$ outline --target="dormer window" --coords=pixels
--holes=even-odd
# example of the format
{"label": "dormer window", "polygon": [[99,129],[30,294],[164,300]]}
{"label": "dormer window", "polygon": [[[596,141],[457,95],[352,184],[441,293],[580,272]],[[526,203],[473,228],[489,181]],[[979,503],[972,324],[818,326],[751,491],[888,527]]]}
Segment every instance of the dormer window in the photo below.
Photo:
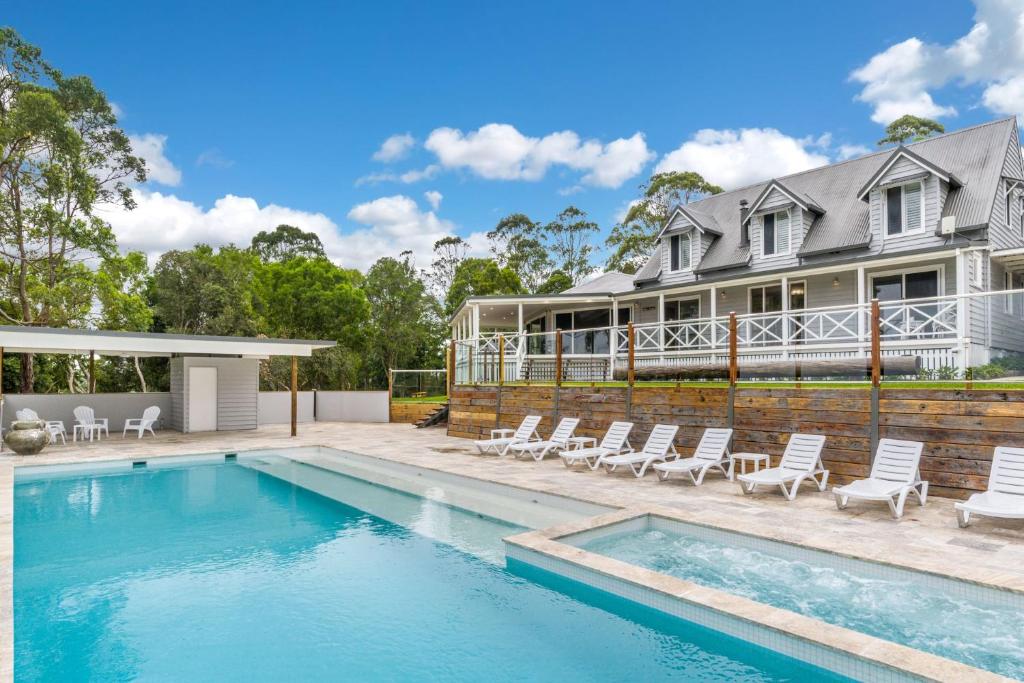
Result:
{"label": "dormer window", "polygon": [[671,266],[671,271],[687,270],[691,270],[691,247],[692,233],[683,233],[685,234],[673,235],[670,240]]}
{"label": "dormer window", "polygon": [[790,241],[790,213],[788,209],[762,215],[762,256],[766,257],[789,254]]}
{"label": "dormer window", "polygon": [[896,236],[915,233],[923,230],[923,199],[922,184],[920,180],[902,185],[889,187],[884,190],[884,202],[885,206],[884,219],[884,232],[886,236]]}

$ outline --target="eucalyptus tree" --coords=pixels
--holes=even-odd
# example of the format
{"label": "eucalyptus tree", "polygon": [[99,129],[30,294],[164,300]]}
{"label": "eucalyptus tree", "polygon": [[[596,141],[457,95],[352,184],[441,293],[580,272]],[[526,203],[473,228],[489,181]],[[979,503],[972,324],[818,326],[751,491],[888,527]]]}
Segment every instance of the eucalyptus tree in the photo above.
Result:
{"label": "eucalyptus tree", "polygon": [[326,254],[319,236],[312,232],[304,231],[297,227],[285,224],[280,224],[272,231],[261,231],[254,236],[251,241],[250,249],[265,263],[286,261],[293,258],[300,257],[311,259],[326,258]]}
{"label": "eucalyptus tree", "polygon": [[501,219],[492,230],[487,233],[493,257],[499,266],[510,268],[516,274],[523,286],[528,292],[535,293],[548,276],[553,265],[548,249],[543,240],[543,226],[535,222],[523,213],[513,213]]}
{"label": "eucalyptus tree", "polygon": [[898,145],[909,140],[914,142],[924,140],[934,135],[944,133],[945,129],[941,123],[927,118],[907,114],[896,119],[886,126],[884,137],[878,141],[877,146]]}
{"label": "eucalyptus tree", "polygon": [[586,212],[574,206],[569,206],[561,211],[554,220],[544,225],[544,237],[554,257],[556,267],[567,275],[574,285],[578,284],[594,270],[592,259],[596,250],[591,241],[595,234],[599,232],[599,227],[595,222],[588,220]]}
{"label": "eucalyptus tree", "polygon": [[[116,247],[113,232],[99,214],[103,207],[134,208],[131,185],[145,180],[145,163],[133,153],[128,136],[118,127],[116,117],[104,94],[85,76],[66,76],[43,60],[40,50],[24,41],[11,28],[0,28],[0,318],[12,325],[82,326],[92,310],[95,270],[87,264],[113,255]],[[27,392],[34,390],[34,358],[26,353],[21,362],[21,390]]]}

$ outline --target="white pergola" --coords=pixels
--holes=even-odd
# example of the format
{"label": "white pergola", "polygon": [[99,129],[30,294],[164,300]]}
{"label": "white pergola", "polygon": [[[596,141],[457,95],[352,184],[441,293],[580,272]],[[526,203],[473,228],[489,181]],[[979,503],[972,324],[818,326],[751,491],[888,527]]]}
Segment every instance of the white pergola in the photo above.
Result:
{"label": "white pergola", "polygon": [[295,437],[297,430],[297,358],[311,356],[314,350],[336,346],[334,341],[173,334],[17,326],[0,326],[0,398],[2,398],[2,362],[4,353],[89,355],[89,392],[95,392],[94,360],[96,356],[143,357],[209,356],[235,358],[267,359],[273,356],[291,356],[291,434]]}

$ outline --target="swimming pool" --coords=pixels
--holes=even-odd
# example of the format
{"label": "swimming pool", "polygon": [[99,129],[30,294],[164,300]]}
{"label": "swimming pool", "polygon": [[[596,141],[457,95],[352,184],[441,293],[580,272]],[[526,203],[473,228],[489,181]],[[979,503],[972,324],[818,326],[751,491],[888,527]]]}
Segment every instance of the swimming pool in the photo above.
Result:
{"label": "swimming pool", "polygon": [[[218,458],[112,465],[97,471],[34,468],[15,480],[15,671],[17,680],[500,680],[838,680],[837,675],[538,570],[507,571],[493,553],[502,538],[523,529],[500,519],[300,463],[284,463],[275,454],[239,455],[235,462]],[[332,495],[324,495],[292,482],[302,481]]]}
{"label": "swimming pool", "polygon": [[1024,596],[955,580],[849,558],[763,539],[652,516],[638,525],[634,522],[563,540],[585,550],[821,620],[1017,679],[1024,679]]}

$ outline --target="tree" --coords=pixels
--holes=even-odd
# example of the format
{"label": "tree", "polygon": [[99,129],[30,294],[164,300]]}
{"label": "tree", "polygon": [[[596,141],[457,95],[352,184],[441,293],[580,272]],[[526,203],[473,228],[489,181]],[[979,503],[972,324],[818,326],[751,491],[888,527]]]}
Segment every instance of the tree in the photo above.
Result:
{"label": "tree", "polygon": [[494,258],[501,267],[508,267],[514,271],[527,291],[535,292],[547,276],[552,266],[548,251],[541,239],[542,227],[522,213],[515,213],[502,218],[493,230],[487,233]]}
{"label": "tree", "polygon": [[577,284],[593,270],[591,258],[595,250],[590,241],[591,237],[600,230],[597,224],[587,220],[587,213],[574,206],[569,206],[557,215],[554,221],[549,222],[545,227],[545,234],[556,262],[557,268],[565,273],[571,280],[573,284]]}
{"label": "tree", "polygon": [[606,241],[612,252],[607,263],[607,270],[617,270],[628,273],[635,273],[645,262],[656,244],[657,236],[667,220],[673,207],[679,204],[686,204],[709,195],[721,193],[724,189],[705,180],[700,174],[691,171],[656,173],[640,188],[642,197],[631,205],[621,223],[613,227]]}
{"label": "tree", "polygon": [[521,294],[525,293],[519,278],[511,268],[500,266],[494,259],[470,258],[463,261],[458,268],[447,296],[446,313],[450,316],[469,296],[481,296],[499,294]]}
{"label": "tree", "polygon": [[570,277],[560,270],[556,270],[539,286],[535,293],[538,294],[558,294],[572,287],[573,283]]}
{"label": "tree", "polygon": [[303,231],[299,228],[281,223],[272,232],[261,231],[253,237],[250,248],[264,262],[279,262],[298,257],[302,257],[310,259],[327,258],[320,238],[315,233]]}
{"label": "tree", "polygon": [[[130,252],[123,256],[113,255],[103,260],[95,276],[97,297],[100,304],[100,317],[96,324],[100,329],[113,330],[148,331],[153,324],[153,313],[148,301],[149,274],[146,256],[140,252]],[[142,393],[147,391],[147,381],[138,357],[134,355],[133,363]]]}
{"label": "tree", "polygon": [[154,313],[169,332],[221,335],[253,335],[258,332],[254,307],[254,282],[259,261],[252,251],[228,245],[215,252],[210,246],[201,244],[189,251],[173,250],[162,254],[154,270]]}
{"label": "tree", "polygon": [[434,259],[431,264],[430,277],[436,296],[440,299],[445,297],[450,289],[457,269],[468,253],[469,245],[459,236],[447,236],[435,242],[433,247]]}
{"label": "tree", "polygon": [[[10,28],[0,28],[0,317],[17,325],[75,326],[84,324],[91,308],[94,272],[83,264],[87,260],[112,254],[116,246],[110,226],[98,216],[97,209],[114,206],[135,208],[130,183],[145,181],[145,163],[133,154],[128,136],[118,128],[116,118],[104,94],[85,76],[66,77],[43,60],[39,49],[25,42]],[[26,353],[21,362],[21,391],[34,390],[34,358]]]}
{"label": "tree", "polygon": [[891,122],[885,129],[886,136],[877,142],[878,146],[895,145],[903,144],[906,140],[920,141],[937,134],[945,133],[945,127],[940,123],[930,119],[907,114]]}
{"label": "tree", "polygon": [[386,382],[387,369],[441,367],[446,328],[436,300],[429,295],[409,256],[403,256],[401,260],[388,257],[380,258],[367,272],[363,288],[370,305],[370,318],[366,333],[367,339],[366,353],[373,364],[371,377],[378,386]]}

